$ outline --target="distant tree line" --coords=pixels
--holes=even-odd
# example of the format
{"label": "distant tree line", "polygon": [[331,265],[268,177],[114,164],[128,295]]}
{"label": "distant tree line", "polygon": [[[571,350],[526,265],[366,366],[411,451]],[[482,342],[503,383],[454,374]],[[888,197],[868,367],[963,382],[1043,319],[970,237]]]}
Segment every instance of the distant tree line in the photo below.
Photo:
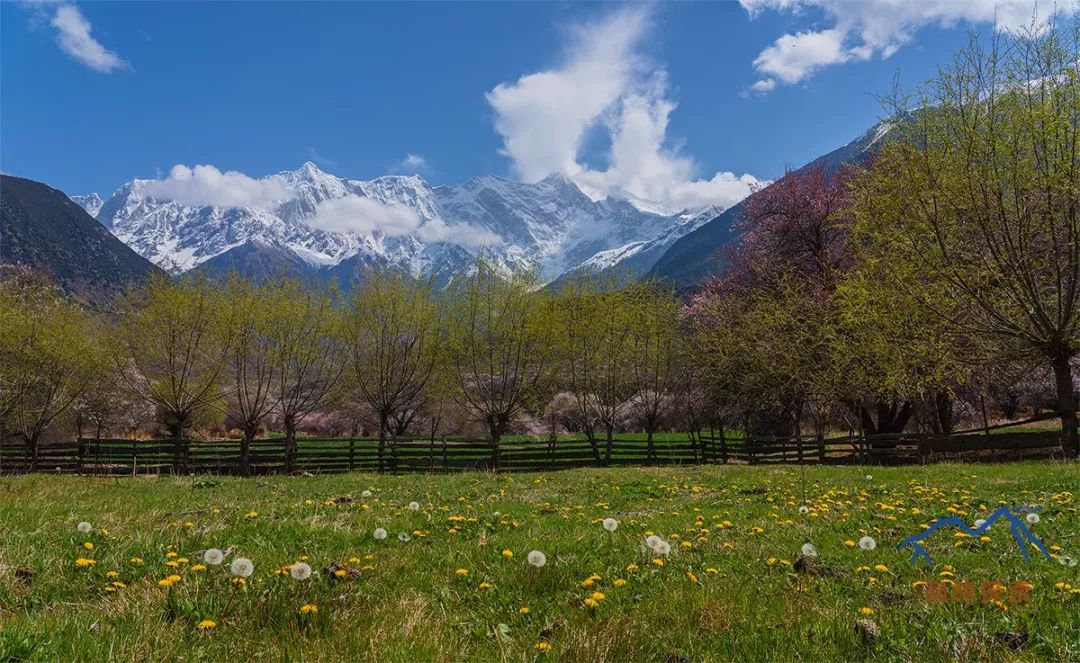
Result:
{"label": "distant tree line", "polygon": [[81,310],[34,273],[8,268],[0,283],[0,436],[20,438],[34,460],[43,436],[63,423],[92,436],[155,426],[172,440],[182,466],[192,431],[229,428],[241,438],[241,466],[249,464],[252,440],[270,428],[284,434],[288,458],[295,458],[297,431],[304,428],[378,434],[381,453],[390,439],[407,435],[484,434],[496,446],[507,433],[569,431],[585,435],[597,460],[611,458],[613,435],[624,430],[655,432],[727,425],[753,434],[820,435],[830,430],[892,435],[912,429],[948,434],[960,421],[987,420],[989,410],[1012,419],[1022,405],[1047,408],[1058,414],[1072,455],[1078,452],[1074,371],[1080,344],[1080,200],[1078,34],[1075,19],[1070,26],[1001,37],[986,51],[975,40],[913,98],[891,99],[892,130],[871,164],[835,171],[823,166],[789,174],[750,197],[734,243],[721,255],[722,272],[685,302],[662,283],[580,272],[545,287],[530,273],[503,273],[482,260],[444,288],[393,270],[370,270],[355,290],[316,289],[284,277],[257,284],[234,276],[224,282],[158,277],[130,293],[107,315]]}

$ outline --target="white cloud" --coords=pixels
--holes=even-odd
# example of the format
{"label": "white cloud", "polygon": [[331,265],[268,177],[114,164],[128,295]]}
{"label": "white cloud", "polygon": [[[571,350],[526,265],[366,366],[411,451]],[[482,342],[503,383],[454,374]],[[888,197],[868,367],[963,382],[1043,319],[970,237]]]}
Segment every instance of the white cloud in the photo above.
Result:
{"label": "white cloud", "polygon": [[212,165],[196,165],[193,169],[178,163],[165,179],[142,183],[142,192],[157,198],[175,201],[185,205],[197,206],[210,205],[223,207],[262,206],[275,202],[289,199],[294,193],[281,177],[276,175],[255,179],[237,171],[221,171]]}
{"label": "white cloud", "polygon": [[[495,128],[503,139],[502,153],[510,158],[516,172],[526,181],[536,181],[554,172],[569,176],[596,197],[619,192],[662,203],[673,209],[709,204],[730,205],[749,194],[751,184],[758,182],[753,176],[718,173],[708,180],[695,180],[697,168],[693,160],[667,145],[668,117],[677,105],[667,98],[666,71],[641,53],[642,44],[652,25],[649,10],[636,7],[614,12],[595,22],[570,27],[569,41],[558,67],[520,77],[516,82],[499,84],[486,95],[495,113]],[[596,170],[581,162],[582,143],[587,131],[596,128],[606,131],[612,141],[606,169]]]}
{"label": "white cloud", "polygon": [[388,236],[400,236],[409,234],[419,227],[420,219],[415,211],[402,205],[386,204],[368,197],[351,195],[323,201],[316,206],[315,216],[305,222],[312,227],[331,232],[348,232],[360,234],[369,234],[378,230]]}
{"label": "white cloud", "polygon": [[50,23],[58,30],[57,40],[61,49],[86,66],[98,72],[109,73],[116,69],[129,68],[128,63],[117,54],[108,50],[91,35],[92,27],[75,5],[67,4],[58,7]]}
{"label": "white cloud", "polygon": [[497,244],[501,241],[497,235],[467,224],[449,226],[441,218],[432,218],[423,223],[417,212],[401,204],[387,204],[369,197],[351,195],[341,198],[331,199],[319,203],[313,217],[306,220],[307,224],[314,228],[332,232],[366,235],[376,232],[393,237],[415,234],[418,239],[427,243],[444,242],[475,248]]}
{"label": "white cloud", "polygon": [[1055,8],[1052,2],[1032,0],[739,0],[752,19],[767,10],[800,14],[809,10],[820,12],[831,25],[827,28],[783,35],[760,53],[754,61],[755,68],[763,76],[750,89],[759,92],[771,91],[780,83],[791,84],[800,82],[822,68],[851,61],[864,61],[876,57],[887,58],[912,40],[919,29],[929,26],[952,27],[961,23],[978,24],[993,23],[998,30],[1015,30],[1030,26],[1041,27]]}
{"label": "white cloud", "polygon": [[400,165],[402,168],[412,170],[422,170],[428,168],[428,164],[425,158],[421,155],[407,153],[405,157],[401,160]]}
{"label": "white cloud", "polygon": [[423,242],[442,242],[451,243],[475,249],[500,245],[502,241],[500,237],[494,233],[468,224],[448,225],[440,217],[429,220],[417,229],[417,235]]}

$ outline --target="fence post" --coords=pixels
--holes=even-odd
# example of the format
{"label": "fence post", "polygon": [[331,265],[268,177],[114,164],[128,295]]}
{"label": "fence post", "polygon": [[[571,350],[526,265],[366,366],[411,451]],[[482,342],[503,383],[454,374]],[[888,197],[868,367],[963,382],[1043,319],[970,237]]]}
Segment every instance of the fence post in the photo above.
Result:
{"label": "fence post", "polygon": [[725,430],[722,421],[719,424],[719,432],[721,448],[722,463],[727,464],[729,460],[728,451],[725,434]]}
{"label": "fence post", "polygon": [[448,453],[446,439],[446,435],[442,433],[441,439],[442,443],[442,447],[443,467],[444,472],[448,472]]}
{"label": "fence post", "polygon": [[78,438],[77,455],[76,457],[77,461],[77,473],[82,474],[84,473],[84,462],[86,450],[86,440],[82,437]]}
{"label": "fence post", "polygon": [[355,438],[350,436],[349,441],[349,468],[351,472],[355,467]]}

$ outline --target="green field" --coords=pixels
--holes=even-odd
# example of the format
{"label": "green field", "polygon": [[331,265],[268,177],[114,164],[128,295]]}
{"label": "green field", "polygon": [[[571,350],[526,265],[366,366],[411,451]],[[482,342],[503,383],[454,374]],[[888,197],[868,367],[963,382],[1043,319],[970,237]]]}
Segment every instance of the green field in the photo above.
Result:
{"label": "green field", "polygon": [[[377,660],[381,661],[544,660],[581,661],[1080,660],[1080,569],[1044,559],[1031,547],[1032,563],[1025,564],[1003,521],[989,531],[989,542],[939,531],[927,546],[937,565],[917,564],[895,546],[935,517],[956,513],[969,523],[1004,504],[1040,508],[1032,531],[1058,556],[1080,557],[1080,465],[1047,462],[1000,465],[936,465],[900,468],[810,467],[735,467],[583,469],[549,474],[416,476],[349,474],[323,477],[110,479],[35,475],[0,479],[0,660]],[[945,582],[1012,586],[1029,582],[1028,600],[1005,589],[996,601],[930,601],[913,582]],[[256,569],[243,586],[232,582],[230,562],[236,555],[251,558]],[[198,569],[205,548],[236,549],[222,565]],[[667,557],[647,553],[643,539],[652,531],[671,543]],[[310,579],[294,580],[287,567],[303,557],[314,571]],[[547,565],[536,569],[525,560],[532,549],[546,553]],[[797,561],[804,543],[818,549],[807,565]],[[851,545],[866,535],[877,541],[872,552]],[[619,522],[616,532],[605,531],[600,520],[611,517]],[[378,526],[390,531],[385,541],[372,536]],[[76,531],[81,520],[93,524],[90,534]],[[164,588],[159,581],[175,575],[181,578]]]}

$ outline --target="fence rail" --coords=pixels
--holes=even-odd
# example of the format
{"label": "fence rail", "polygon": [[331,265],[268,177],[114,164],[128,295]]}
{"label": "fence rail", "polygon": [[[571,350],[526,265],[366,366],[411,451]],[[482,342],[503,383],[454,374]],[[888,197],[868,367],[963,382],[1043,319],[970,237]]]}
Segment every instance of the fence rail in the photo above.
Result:
{"label": "fence rail", "polygon": [[[292,468],[294,472],[319,474],[361,470],[397,473],[424,473],[487,470],[516,472],[543,471],[595,466],[725,464],[912,464],[983,455],[1026,457],[1062,454],[1063,435],[1058,431],[942,436],[912,435],[799,438],[781,437],[734,438],[712,431],[686,435],[685,440],[613,438],[609,450],[607,440],[597,440],[595,445],[581,438],[550,438],[492,444],[488,441],[447,438],[412,438],[387,440],[381,451],[378,438],[298,438]],[[0,443],[0,474],[42,472],[124,475],[171,472],[180,468],[189,473],[241,474],[241,442],[237,440],[187,440],[183,463],[176,457],[173,440],[85,439],[40,445],[35,462],[22,444]],[[252,442],[248,451],[248,473],[255,474],[285,473],[287,465],[285,440],[261,439]]]}

